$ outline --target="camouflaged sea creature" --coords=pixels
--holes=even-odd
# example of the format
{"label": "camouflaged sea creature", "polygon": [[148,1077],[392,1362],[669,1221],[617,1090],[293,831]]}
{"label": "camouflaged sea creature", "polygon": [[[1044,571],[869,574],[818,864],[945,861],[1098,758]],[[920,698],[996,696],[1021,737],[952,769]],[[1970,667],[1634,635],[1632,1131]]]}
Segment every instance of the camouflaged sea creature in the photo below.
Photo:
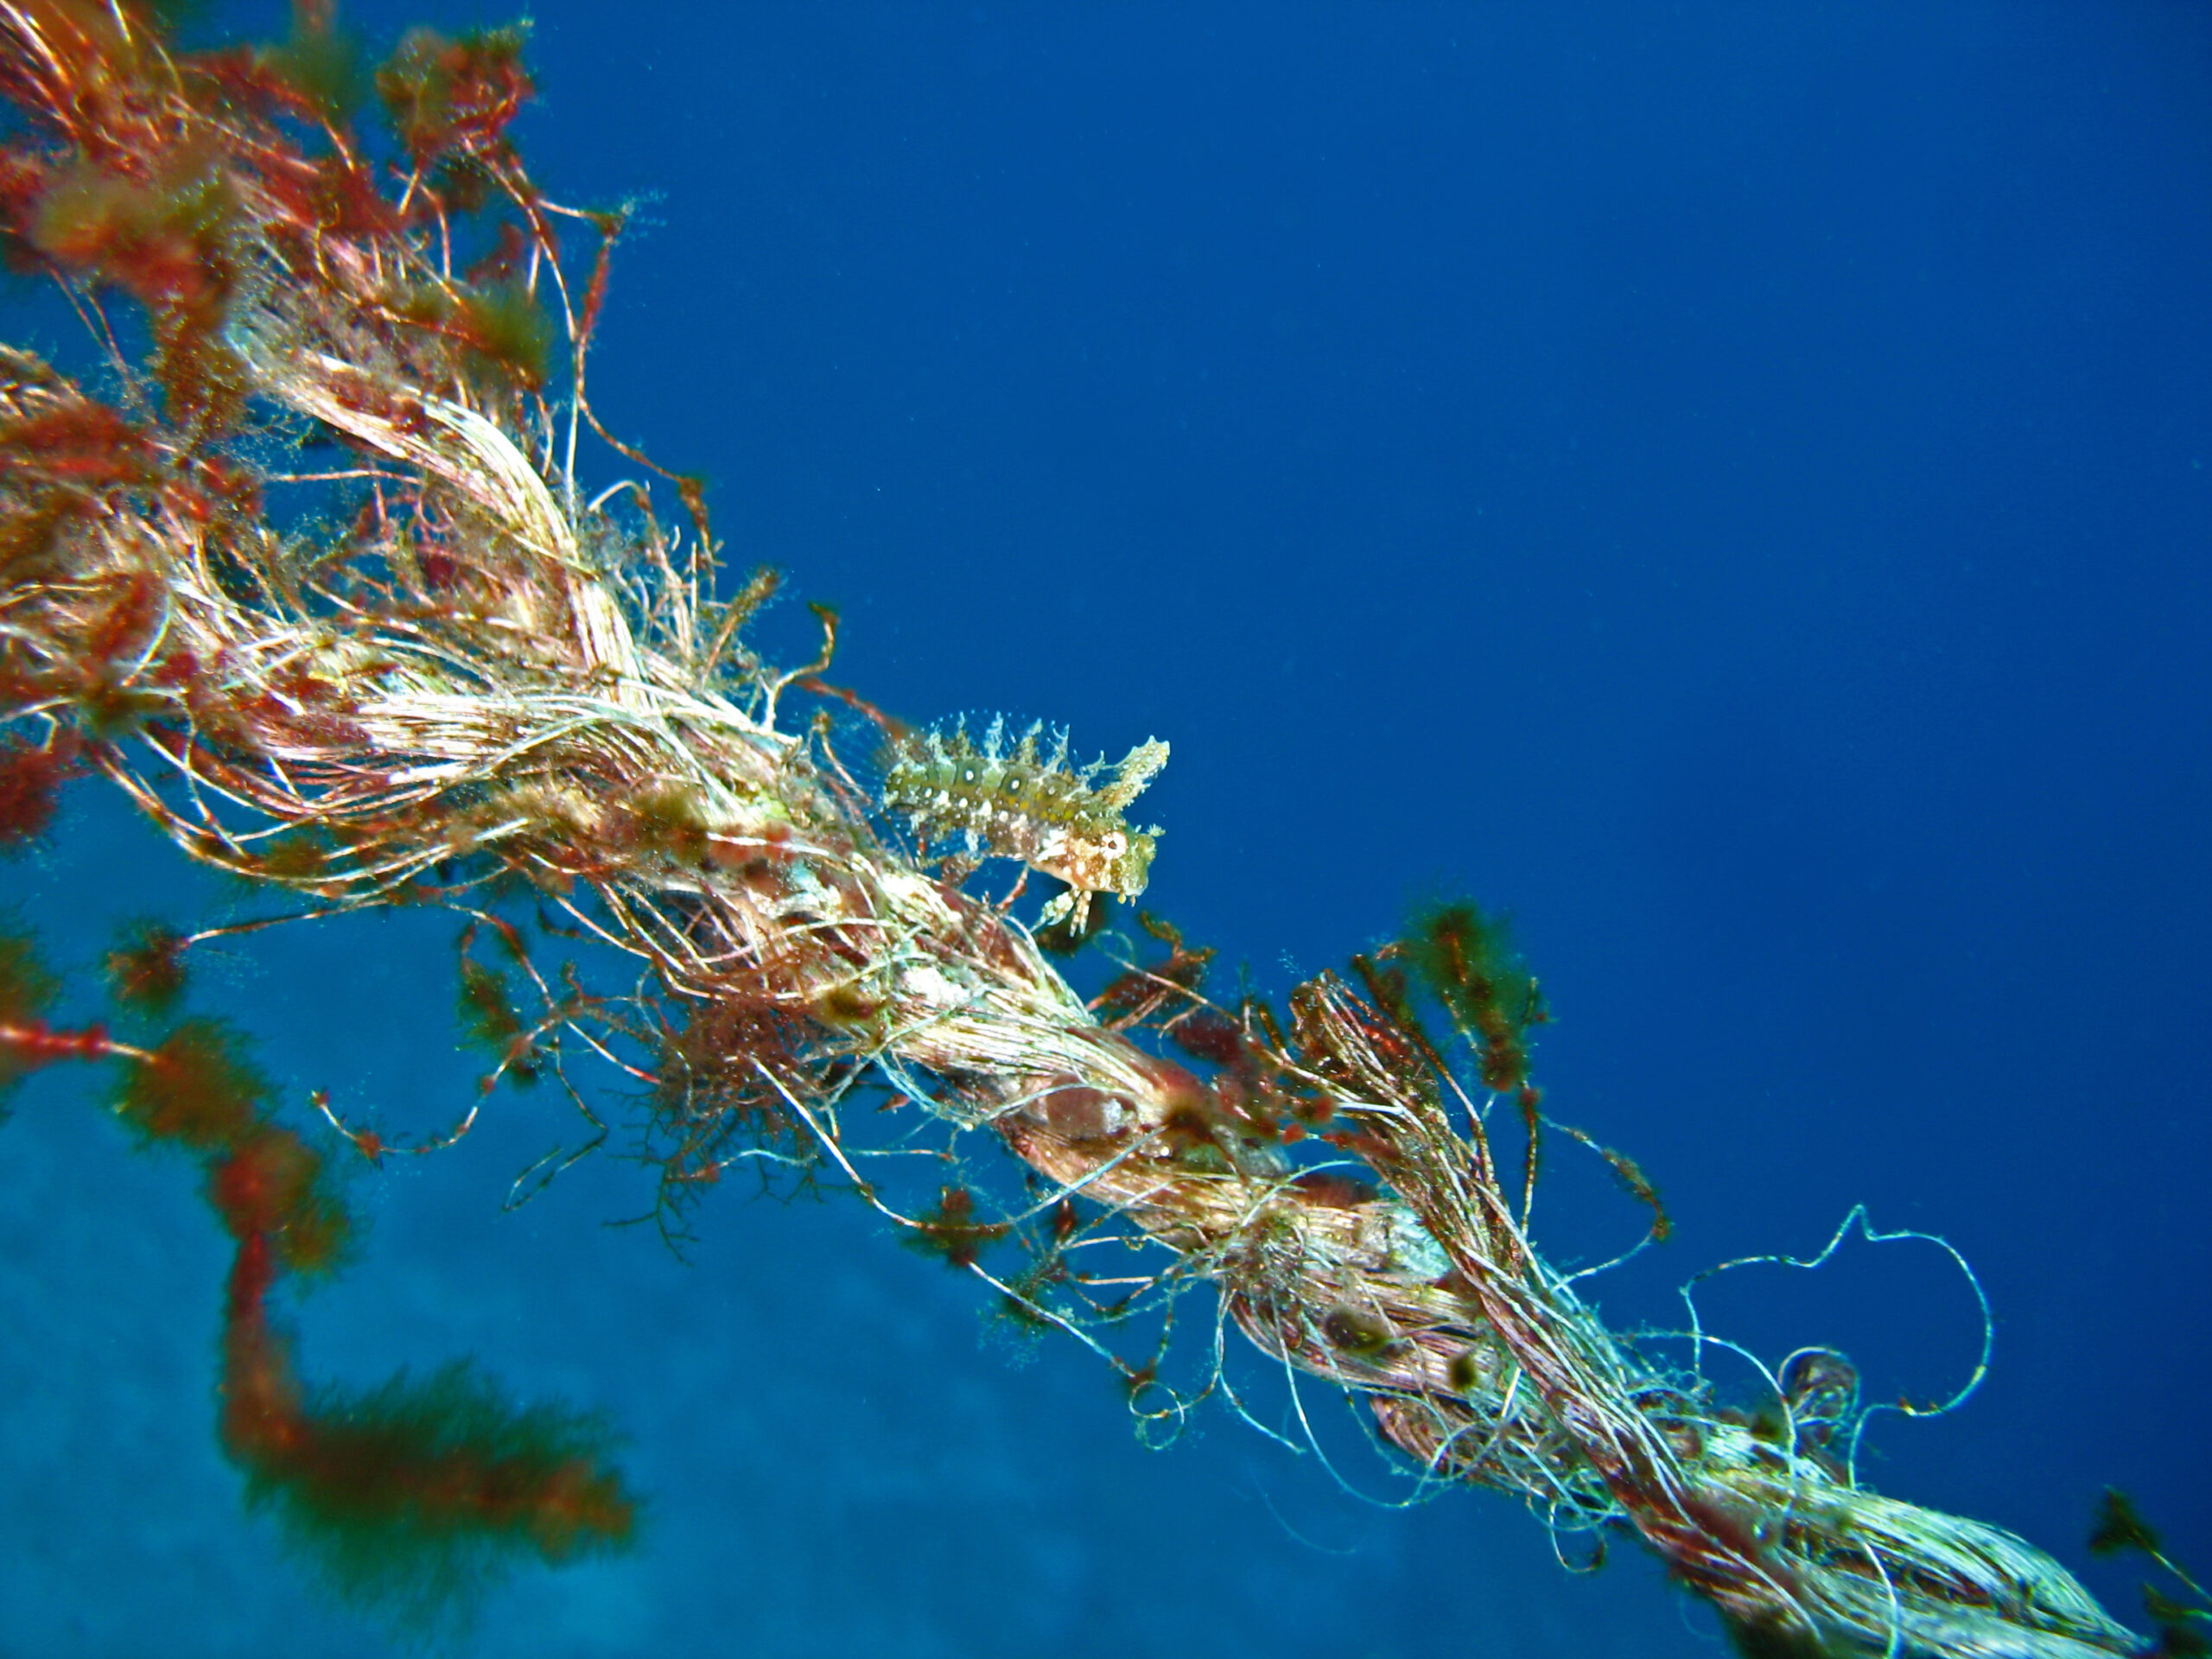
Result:
{"label": "camouflaged sea creature", "polygon": [[948,731],[940,726],[916,731],[894,741],[881,787],[885,808],[904,817],[918,839],[940,846],[957,837],[969,857],[1009,856],[1067,883],[1070,890],[1047,904],[1040,921],[1048,925],[1063,920],[1078,935],[1086,926],[1090,895],[1100,891],[1133,899],[1144,890],[1160,829],[1133,830],[1122,812],[1167,761],[1169,745],[1149,738],[1109,771],[1102,759],[1077,770],[1069,765],[1066,732],[1053,731],[1049,752],[1039,753],[1046,728],[1034,722],[1009,744],[1004,717],[993,716],[979,743],[962,717]]}

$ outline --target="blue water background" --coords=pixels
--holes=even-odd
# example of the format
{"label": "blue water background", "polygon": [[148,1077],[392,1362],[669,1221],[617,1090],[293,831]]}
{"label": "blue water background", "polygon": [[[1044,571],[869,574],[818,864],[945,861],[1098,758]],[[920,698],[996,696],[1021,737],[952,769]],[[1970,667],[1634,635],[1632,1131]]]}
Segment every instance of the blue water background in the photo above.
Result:
{"label": "blue water background", "polygon": [[[1877,1427],[1866,1476],[1882,1490],[2006,1525],[2055,1551],[2133,1616],[2132,1573],[2088,1563],[2081,1545],[2101,1485],[2121,1484],[2199,1568],[2212,1567],[2208,1228],[2212,652],[2212,13],[2184,3],[958,8],[550,2],[536,17],[544,101],[523,130],[540,181],[586,204],[650,194],[649,226],[620,257],[593,381],[604,417],[672,465],[706,472],[732,563],[773,563],[846,620],[841,677],[904,715],[1001,708],[1065,721],[1088,751],[1168,738],[1174,760],[1143,805],[1166,829],[1148,902],[1275,989],[1386,935],[1420,893],[1461,887],[1510,911],[1558,1014],[1537,1055],[1554,1113],[1641,1159],[1678,1222],[1675,1242],[1596,1294],[1621,1323],[1672,1323],[1671,1286],[1724,1258],[1815,1249],[1858,1202],[1883,1226],[1940,1230],[1970,1256],[1997,1312],[1994,1370],[1955,1417]],[[970,1284],[893,1246],[859,1205],[710,1204],[693,1265],[602,1221],[639,1207],[639,1173],[607,1160],[503,1216],[506,1179],[570,1128],[549,1093],[509,1097],[461,1150],[356,1181],[374,1228],[358,1268],[296,1310],[310,1371],[359,1383],[473,1351],[514,1387],[609,1410],[652,1509],[637,1553],[498,1592],[465,1650],[496,1654],[1502,1656],[1701,1659],[1719,1637],[1630,1548],[1592,1579],[1563,1573],[1540,1526],[1494,1495],[1380,1509],[1218,1411],[1165,1452],[1135,1444],[1110,1372],[1066,1342],[1024,1356],[993,1336]],[[181,1161],[129,1154],[80,1078],[54,1071],[0,1135],[0,1655],[385,1654],[385,1641],[310,1594],[213,1446],[211,1382],[225,1249]],[[248,1022],[296,1103],[312,1086],[398,1128],[441,1123],[468,1102],[476,1062],[455,1053],[447,928],[410,920],[238,948],[202,969],[202,1000]],[[1753,1269],[1713,1293],[1714,1321],[1770,1358],[1810,1339],[1848,1347],[1879,1395],[1940,1396],[1968,1373],[1980,1335],[1971,1294],[1932,1249],[1850,1249],[1821,1275]],[[231,903],[92,797],[57,846],[0,878],[65,961],[89,959],[114,913]],[[1560,1258],[1595,1260],[1635,1236],[1635,1209],[1562,1150],[1537,1231]],[[1338,1469],[1370,1498],[1403,1490],[1318,1391]],[[764,636],[787,659],[811,650],[804,610],[785,605]],[[380,42],[423,11],[353,10]]]}

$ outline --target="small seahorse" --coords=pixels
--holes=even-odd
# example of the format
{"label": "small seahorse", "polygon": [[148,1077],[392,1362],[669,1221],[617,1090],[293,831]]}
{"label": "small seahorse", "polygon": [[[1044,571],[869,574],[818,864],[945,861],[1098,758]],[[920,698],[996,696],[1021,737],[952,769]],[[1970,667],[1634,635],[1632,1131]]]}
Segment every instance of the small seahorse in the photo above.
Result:
{"label": "small seahorse", "polygon": [[1086,927],[1090,895],[1100,891],[1133,898],[1144,891],[1160,829],[1132,830],[1122,813],[1169,759],[1169,744],[1148,738],[1109,772],[1103,759],[1078,770],[1069,766],[1067,734],[1055,730],[1049,753],[1039,753],[1046,728],[1034,722],[1009,745],[1004,716],[993,716],[979,744],[961,716],[950,728],[924,728],[894,740],[881,786],[884,807],[904,816],[913,832],[925,842],[942,842],[958,833],[969,856],[1008,856],[1068,883],[1068,891],[1047,904],[1040,919],[1046,925],[1063,920],[1078,936]]}

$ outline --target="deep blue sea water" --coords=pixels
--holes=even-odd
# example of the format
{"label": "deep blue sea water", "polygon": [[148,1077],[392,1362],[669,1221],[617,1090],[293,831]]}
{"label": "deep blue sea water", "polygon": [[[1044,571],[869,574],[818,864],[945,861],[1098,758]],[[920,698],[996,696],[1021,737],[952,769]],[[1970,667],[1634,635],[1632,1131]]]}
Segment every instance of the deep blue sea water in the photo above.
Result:
{"label": "deep blue sea water", "polygon": [[[1817,1249],[1851,1207],[1956,1243],[1997,1309],[1993,1371],[1956,1415],[1873,1430],[1872,1484],[2024,1533],[2133,1614],[2133,1578],[2081,1548],[2098,1491],[2122,1484],[2198,1568],[2212,1568],[2212,12],[2185,3],[937,7],[549,2],[535,18],[543,102],[522,129],[539,181],[571,200],[652,197],[650,229],[623,251],[593,378],[601,413],[671,464],[707,473],[732,563],[773,563],[846,619],[840,677],[907,716],[1002,708],[1066,722],[1089,750],[1168,738],[1174,760],[1143,804],[1166,830],[1147,901],[1275,988],[1387,935],[1420,893],[1461,887],[1510,910],[1557,1013],[1537,1056],[1554,1111],[1637,1156],[1666,1194],[1677,1237],[1599,1296],[1622,1323],[1670,1321],[1670,1287],[1718,1260]],[[1541,1527],[1494,1496],[1381,1508],[1222,1414],[1164,1452],[1135,1443],[1111,1374],[1068,1343],[1023,1355],[994,1338],[967,1282],[893,1245],[858,1205],[713,1204],[692,1265],[603,1220],[636,1210],[637,1172],[607,1160],[503,1216],[507,1179],[568,1130],[550,1097],[510,1096],[461,1149],[357,1183],[374,1229],[359,1266],[296,1313],[309,1369],[360,1382],[471,1351],[513,1386],[607,1409],[652,1505],[642,1547],[618,1560],[518,1578],[486,1602],[467,1653],[1137,1658],[1175,1653],[1700,1659],[1719,1638],[1630,1548],[1588,1579],[1560,1571]],[[60,1070],[23,1091],[0,1149],[0,1655],[382,1655],[388,1643],[309,1592],[214,1447],[211,1382],[225,1249],[182,1163],[134,1154]],[[476,1063],[455,1053],[447,929],[365,924],[237,950],[203,970],[204,998],[251,1025],[286,1088],[427,1127],[467,1103]],[[1973,1296],[1933,1249],[1902,1245],[1726,1281],[1707,1314],[1761,1353],[1835,1339],[1884,1395],[1948,1393],[1977,1351]],[[89,958],[115,913],[227,903],[102,799],[80,796],[56,845],[0,879],[65,961]],[[1598,1258],[1635,1236],[1636,1212],[1566,1155],[1538,1234],[1560,1258]],[[385,3],[348,14],[385,44],[407,22],[498,20]],[[1370,1499],[1398,1490],[1346,1427],[1338,1467]],[[811,623],[788,603],[766,639],[797,659]]]}

